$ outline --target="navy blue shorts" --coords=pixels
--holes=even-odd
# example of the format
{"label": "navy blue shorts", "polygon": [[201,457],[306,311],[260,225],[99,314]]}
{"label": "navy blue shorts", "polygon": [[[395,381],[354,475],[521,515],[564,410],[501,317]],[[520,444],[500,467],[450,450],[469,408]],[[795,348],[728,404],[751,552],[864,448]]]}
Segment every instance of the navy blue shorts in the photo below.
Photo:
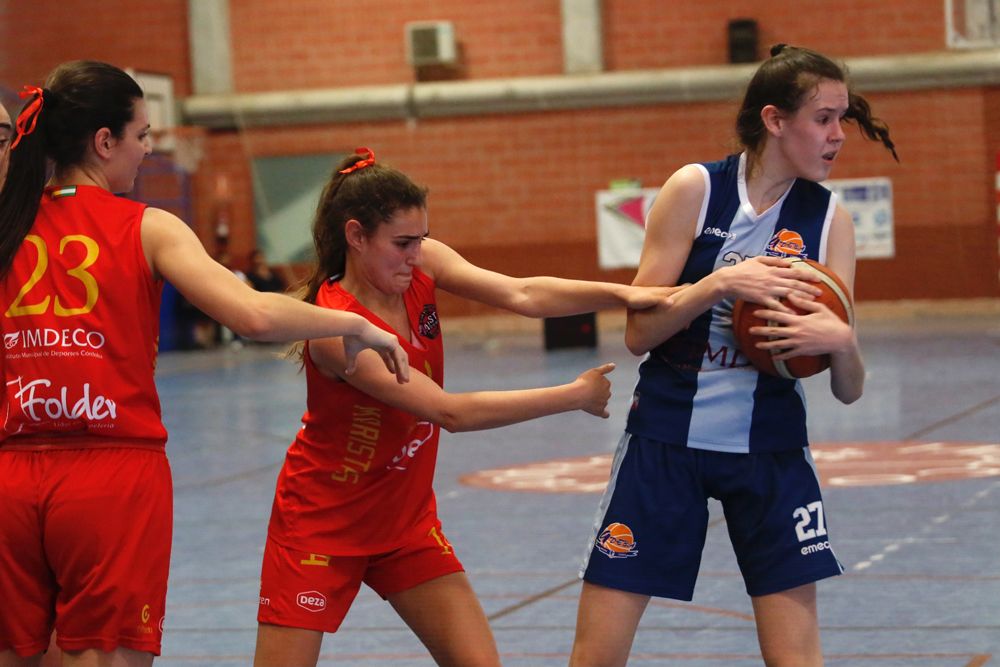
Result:
{"label": "navy blue shorts", "polygon": [[692,600],[706,535],[709,515],[707,501],[713,497],[722,503],[730,537],[749,596],[773,594],[844,572],[830,545],[817,474],[808,449],[748,454],[733,454],[670,445],[625,433],[616,451],[610,481],[600,505],[591,542],[579,576],[591,583],[636,593],[682,600]]}

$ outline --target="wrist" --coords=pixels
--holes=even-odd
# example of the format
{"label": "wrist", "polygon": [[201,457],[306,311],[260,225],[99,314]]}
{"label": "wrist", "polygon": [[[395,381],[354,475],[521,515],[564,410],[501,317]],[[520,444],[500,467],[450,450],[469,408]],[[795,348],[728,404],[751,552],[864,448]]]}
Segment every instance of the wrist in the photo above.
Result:
{"label": "wrist", "polygon": [[586,400],[587,396],[585,383],[582,379],[578,378],[564,387],[567,404],[567,411],[582,409],[586,404]]}
{"label": "wrist", "polygon": [[841,340],[841,344],[833,351],[831,353],[835,355],[846,355],[854,353],[854,351],[858,349],[858,342],[855,329],[846,323],[844,323],[845,332]]}
{"label": "wrist", "polygon": [[729,278],[732,266],[725,266],[711,273],[705,279],[708,283],[710,289],[713,302],[718,302],[730,297],[731,284]]}

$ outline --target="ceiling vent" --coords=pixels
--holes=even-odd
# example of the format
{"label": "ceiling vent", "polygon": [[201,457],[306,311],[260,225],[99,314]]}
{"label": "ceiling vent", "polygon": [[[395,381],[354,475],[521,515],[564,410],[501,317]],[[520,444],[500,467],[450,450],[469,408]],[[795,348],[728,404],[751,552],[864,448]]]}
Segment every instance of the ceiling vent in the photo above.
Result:
{"label": "ceiling vent", "polygon": [[453,24],[447,21],[430,21],[428,22],[413,22],[406,24],[406,40],[407,58],[410,64],[415,67],[442,65],[457,65],[457,52]]}

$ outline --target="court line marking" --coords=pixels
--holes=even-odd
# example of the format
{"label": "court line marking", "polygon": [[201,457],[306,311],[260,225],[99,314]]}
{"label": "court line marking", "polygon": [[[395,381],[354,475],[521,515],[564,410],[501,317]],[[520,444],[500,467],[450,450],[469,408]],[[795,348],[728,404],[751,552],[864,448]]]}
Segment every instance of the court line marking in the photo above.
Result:
{"label": "court line marking", "polygon": [[965,410],[950,416],[941,419],[929,425],[914,432],[901,440],[911,440],[918,439],[944,426],[949,425],[974,414],[1000,401],[1000,395],[997,395]]}

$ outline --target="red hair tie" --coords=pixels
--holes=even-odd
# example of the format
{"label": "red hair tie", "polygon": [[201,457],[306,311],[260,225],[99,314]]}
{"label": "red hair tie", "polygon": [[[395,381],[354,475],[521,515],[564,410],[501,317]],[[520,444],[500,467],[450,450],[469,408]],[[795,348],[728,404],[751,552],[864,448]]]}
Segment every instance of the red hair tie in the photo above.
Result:
{"label": "red hair tie", "polygon": [[17,133],[14,141],[11,145],[11,150],[17,147],[22,137],[32,133],[35,129],[38,117],[42,109],[44,101],[42,88],[35,86],[31,86],[25,85],[19,94],[20,98],[25,99],[34,96],[34,99],[26,105],[18,115],[15,126]]}
{"label": "red hair tie", "polygon": [[349,167],[339,171],[342,174],[347,174],[367,167],[375,164],[375,157],[374,153],[371,149],[363,147],[355,149],[355,154],[358,155],[366,156],[365,159],[360,160]]}

